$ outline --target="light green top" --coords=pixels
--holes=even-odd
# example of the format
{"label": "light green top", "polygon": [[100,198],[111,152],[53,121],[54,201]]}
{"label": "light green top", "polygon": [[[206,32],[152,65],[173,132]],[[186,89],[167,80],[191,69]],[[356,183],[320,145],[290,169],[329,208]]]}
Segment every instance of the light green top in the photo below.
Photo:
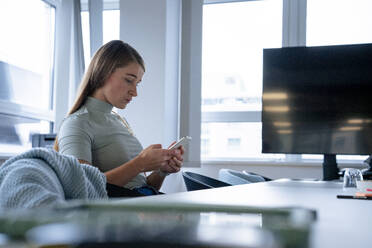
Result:
{"label": "light green top", "polygon": [[[92,97],[89,97],[84,105],[77,111],[65,119],[62,124],[58,136],[58,143],[60,153],[73,156],[79,159],[84,160],[99,168],[103,172],[113,169],[129,161],[139,154],[144,149],[135,136],[131,134],[123,120],[112,112],[112,105]],[[124,187],[132,189],[133,188],[144,186],[146,183],[146,177],[141,173],[134,178],[128,183]]]}

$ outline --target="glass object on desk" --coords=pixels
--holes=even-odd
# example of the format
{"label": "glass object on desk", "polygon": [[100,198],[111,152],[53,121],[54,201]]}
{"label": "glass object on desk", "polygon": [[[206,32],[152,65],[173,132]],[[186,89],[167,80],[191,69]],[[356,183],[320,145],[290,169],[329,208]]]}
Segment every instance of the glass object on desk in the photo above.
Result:
{"label": "glass object on desk", "polygon": [[355,188],[356,190],[357,185],[357,181],[362,181],[363,179],[362,173],[359,169],[351,168],[346,168],[345,170],[343,184],[344,189],[351,188]]}

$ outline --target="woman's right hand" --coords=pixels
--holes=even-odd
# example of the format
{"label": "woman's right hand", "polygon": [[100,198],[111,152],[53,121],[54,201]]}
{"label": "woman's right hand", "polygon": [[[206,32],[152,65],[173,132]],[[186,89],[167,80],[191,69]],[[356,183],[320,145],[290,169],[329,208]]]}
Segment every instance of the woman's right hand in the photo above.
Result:
{"label": "woman's right hand", "polygon": [[178,150],[180,149],[162,149],[162,148],[161,144],[153,144],[155,145],[151,145],[142,151],[136,158],[137,161],[138,159],[139,169],[142,171],[140,172],[153,171],[158,169],[162,166],[166,165],[168,162],[172,157],[176,157],[177,159],[182,160],[182,156],[180,151]]}

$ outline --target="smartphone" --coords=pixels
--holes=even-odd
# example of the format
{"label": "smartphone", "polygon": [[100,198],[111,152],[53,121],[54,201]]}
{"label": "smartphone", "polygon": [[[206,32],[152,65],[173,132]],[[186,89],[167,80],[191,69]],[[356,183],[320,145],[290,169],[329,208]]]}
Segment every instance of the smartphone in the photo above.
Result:
{"label": "smartphone", "polygon": [[179,140],[174,144],[170,147],[167,149],[173,149],[178,148],[182,145],[183,146],[187,144],[191,141],[192,138],[190,136],[186,136],[184,137]]}

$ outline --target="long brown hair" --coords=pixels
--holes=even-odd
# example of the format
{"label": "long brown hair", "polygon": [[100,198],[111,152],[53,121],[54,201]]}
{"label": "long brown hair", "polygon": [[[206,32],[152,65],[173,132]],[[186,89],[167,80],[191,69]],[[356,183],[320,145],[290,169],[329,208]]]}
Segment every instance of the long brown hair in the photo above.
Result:
{"label": "long brown hair", "polygon": [[[78,93],[73,105],[69,111],[67,116],[72,114],[78,110],[85,102],[88,96],[91,96],[95,91],[103,86],[107,78],[118,68],[124,67],[134,62],[139,64],[145,72],[145,67],[144,62],[140,54],[132,47],[128,44],[120,40],[113,40],[100,47],[94,55],[83,78],[79,87]],[[59,152],[58,141],[57,136],[54,145],[54,149]]]}

